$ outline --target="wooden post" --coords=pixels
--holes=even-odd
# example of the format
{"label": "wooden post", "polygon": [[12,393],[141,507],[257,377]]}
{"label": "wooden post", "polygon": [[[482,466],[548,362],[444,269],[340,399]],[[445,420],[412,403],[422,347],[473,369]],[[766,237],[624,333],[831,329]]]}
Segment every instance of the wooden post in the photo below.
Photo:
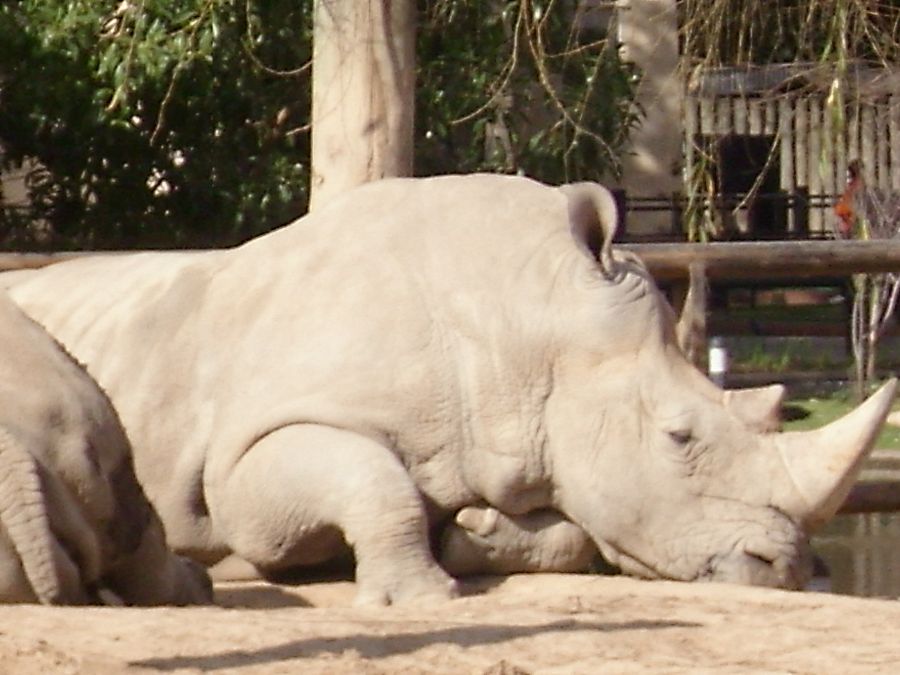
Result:
{"label": "wooden post", "polygon": [[[677,168],[683,160],[684,84],[677,71],[679,61],[678,12],[676,0],[629,0],[618,13],[618,37],[624,58],[636,64],[643,72],[637,91],[637,100],[644,110],[641,122],[629,135],[630,150],[623,157],[622,186],[634,197],[664,198],[682,185],[681,173]],[[645,211],[632,218],[629,226],[634,233],[646,234],[667,231],[669,214],[659,211]]]}
{"label": "wooden post", "polygon": [[415,60],[415,2],[411,0],[315,0],[314,33],[311,180],[311,210],[360,183],[391,176],[412,175]]}
{"label": "wooden post", "polygon": [[679,284],[673,287],[673,303],[678,309],[680,317],[676,326],[676,335],[679,346],[690,361],[699,367],[703,362],[706,354],[707,336],[707,292],[708,288],[705,270],[705,265],[701,262],[694,262],[689,265],[689,280],[687,285]]}

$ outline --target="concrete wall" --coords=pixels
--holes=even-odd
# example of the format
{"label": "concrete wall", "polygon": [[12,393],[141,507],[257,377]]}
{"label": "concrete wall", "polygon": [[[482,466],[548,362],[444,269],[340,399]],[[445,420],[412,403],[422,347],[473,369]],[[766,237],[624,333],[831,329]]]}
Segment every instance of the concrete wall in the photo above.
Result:
{"label": "concrete wall", "polygon": [[[625,158],[624,175],[620,185],[630,197],[669,197],[673,192],[682,190],[683,86],[677,71],[679,58],[676,0],[618,0],[618,36],[623,45],[624,57],[637,64],[644,74],[638,93],[638,100],[646,114],[643,124],[632,132],[632,154]],[[669,212],[645,213],[629,213],[628,227],[629,233],[642,234],[671,230],[672,218]]]}

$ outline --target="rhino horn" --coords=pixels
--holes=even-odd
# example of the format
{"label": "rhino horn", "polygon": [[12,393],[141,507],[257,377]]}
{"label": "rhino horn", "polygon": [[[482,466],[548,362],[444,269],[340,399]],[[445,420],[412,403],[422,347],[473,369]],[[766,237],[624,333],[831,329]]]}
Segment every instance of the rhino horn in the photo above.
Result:
{"label": "rhino horn", "polygon": [[723,394],[723,401],[727,409],[740,419],[752,429],[761,432],[776,431],[781,425],[781,411],[786,395],[786,388],[781,383],[761,387],[731,390],[726,390]]}
{"label": "rhino horn", "polygon": [[891,379],[861,405],[841,418],[817,430],[802,432],[786,432],[773,437],[793,485],[782,495],[776,495],[774,501],[787,513],[802,521],[811,530],[827,522],[837,511],[847,496],[859,472],[862,462],[872,447],[890,409],[896,389],[896,379]]}

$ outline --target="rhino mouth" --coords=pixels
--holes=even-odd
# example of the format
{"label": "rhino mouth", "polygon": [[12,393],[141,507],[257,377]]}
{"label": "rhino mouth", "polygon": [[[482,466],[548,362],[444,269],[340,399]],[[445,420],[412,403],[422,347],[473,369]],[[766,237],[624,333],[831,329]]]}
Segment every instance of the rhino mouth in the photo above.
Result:
{"label": "rhino mouth", "polygon": [[627,575],[647,579],[661,579],[684,580],[663,573],[652,565],[646,564],[640,560],[607,541],[599,540],[596,543],[604,562],[613,568]]}
{"label": "rhino mouth", "polygon": [[626,575],[647,579],[667,580],[689,582],[719,582],[797,590],[804,588],[811,578],[813,557],[808,542],[801,541],[786,545],[762,539],[737,540],[728,550],[706,556],[690,569],[664,570],[658,566],[641,559],[606,541],[597,542],[597,546],[604,561]]}

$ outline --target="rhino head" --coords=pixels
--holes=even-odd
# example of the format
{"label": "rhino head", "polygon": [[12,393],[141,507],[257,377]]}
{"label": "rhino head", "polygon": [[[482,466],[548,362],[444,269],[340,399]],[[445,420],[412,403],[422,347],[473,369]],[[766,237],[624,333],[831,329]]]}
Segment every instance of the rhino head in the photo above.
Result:
{"label": "rhino head", "polygon": [[[572,282],[558,298],[565,306],[556,334],[565,347],[556,351],[554,386],[546,402],[546,459],[552,467],[553,505],[588,533],[607,560],[630,574],[652,578],[725,581],[791,588],[803,587],[810,573],[809,532],[833,516],[847,494],[884,421],[894,395],[895,381],[889,382],[854,412],[816,431],[779,433],[771,422],[772,407],[783,392],[777,389],[744,396],[724,393],[691,364],[678,346],[672,312],[640,261],[610,249],[611,199],[603,188],[585,185],[566,188],[574,231],[580,242],[584,258],[571,270]],[[594,228],[604,233],[601,252],[590,254],[587,235]]]}

